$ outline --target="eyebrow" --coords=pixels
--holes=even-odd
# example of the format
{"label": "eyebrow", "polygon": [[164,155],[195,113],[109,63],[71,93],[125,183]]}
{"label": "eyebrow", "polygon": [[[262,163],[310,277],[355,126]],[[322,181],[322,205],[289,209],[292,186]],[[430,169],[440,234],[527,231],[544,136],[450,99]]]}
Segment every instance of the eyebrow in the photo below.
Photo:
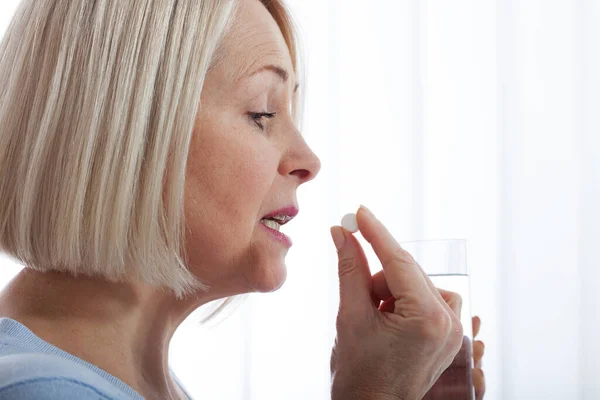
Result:
{"label": "eyebrow", "polygon": [[[257,74],[267,71],[274,72],[285,84],[288,80],[290,75],[287,70],[279,66],[270,64],[259,68],[249,75],[249,78]],[[297,92],[300,83],[296,83],[293,93]]]}

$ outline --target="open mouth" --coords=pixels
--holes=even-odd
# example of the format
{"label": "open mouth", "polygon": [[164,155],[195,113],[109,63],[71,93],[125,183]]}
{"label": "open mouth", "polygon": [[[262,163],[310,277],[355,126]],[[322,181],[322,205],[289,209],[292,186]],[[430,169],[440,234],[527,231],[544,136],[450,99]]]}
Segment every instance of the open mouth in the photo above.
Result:
{"label": "open mouth", "polygon": [[293,219],[299,212],[298,208],[294,206],[289,206],[272,212],[261,218],[260,222],[271,235],[273,238],[282,243],[288,248],[292,247],[292,242],[289,237],[280,231],[281,227]]}
{"label": "open mouth", "polygon": [[281,215],[276,215],[268,217],[263,218],[260,222],[269,228],[279,232],[282,226],[289,222],[293,217],[283,214],[279,214]]}

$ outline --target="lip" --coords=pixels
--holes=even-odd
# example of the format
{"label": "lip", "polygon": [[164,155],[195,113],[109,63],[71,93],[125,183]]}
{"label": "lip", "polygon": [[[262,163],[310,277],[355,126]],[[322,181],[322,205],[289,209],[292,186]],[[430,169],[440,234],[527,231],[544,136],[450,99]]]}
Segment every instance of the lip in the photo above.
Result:
{"label": "lip", "polygon": [[[271,218],[280,215],[286,215],[290,217],[290,220],[299,214],[299,209],[295,206],[291,205],[274,211],[262,217],[261,219]],[[265,229],[277,240],[283,244],[289,249],[292,245],[292,241],[290,237],[279,231],[270,228],[265,225],[259,221],[259,224]]]}
{"label": "lip", "polygon": [[288,248],[292,247],[292,243],[291,238],[279,231],[274,230],[259,222],[260,225],[272,235],[277,240],[283,244]]}
{"label": "lip", "polygon": [[261,219],[270,218],[279,215],[287,215],[292,218],[293,218],[298,215],[299,211],[298,207],[293,206],[289,206],[272,212],[262,217]]}

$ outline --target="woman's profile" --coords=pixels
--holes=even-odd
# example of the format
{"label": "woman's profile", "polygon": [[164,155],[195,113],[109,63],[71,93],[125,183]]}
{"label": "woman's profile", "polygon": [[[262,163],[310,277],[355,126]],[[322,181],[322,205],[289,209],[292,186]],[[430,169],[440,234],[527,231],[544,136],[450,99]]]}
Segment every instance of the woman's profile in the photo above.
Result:
{"label": "woman's profile", "polygon": [[[25,266],[0,294],[0,399],[190,399],[168,366],[168,348],[175,330],[194,309],[214,300],[228,301],[238,294],[277,291],[286,279],[285,257],[292,242],[279,229],[299,213],[296,190],[319,174],[320,162],[299,133],[303,89],[294,27],[285,6],[278,0],[23,0],[0,45],[0,250]],[[341,301],[338,319],[338,335],[332,357],[332,399],[422,399],[460,350],[463,337],[454,293],[440,294],[419,267],[371,212],[361,207],[357,215],[359,229],[384,265],[385,275],[371,277],[359,244],[350,233],[336,226],[331,231],[339,256]],[[477,389],[483,394],[483,375]]]}

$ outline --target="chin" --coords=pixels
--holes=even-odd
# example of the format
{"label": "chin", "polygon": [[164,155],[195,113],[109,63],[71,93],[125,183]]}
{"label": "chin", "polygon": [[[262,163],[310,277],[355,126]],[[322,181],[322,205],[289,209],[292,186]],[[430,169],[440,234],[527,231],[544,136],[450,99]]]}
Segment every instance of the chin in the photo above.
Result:
{"label": "chin", "polygon": [[283,260],[275,265],[271,264],[263,267],[254,269],[252,275],[250,282],[253,292],[267,293],[275,291],[282,287],[287,277],[287,268]]}

